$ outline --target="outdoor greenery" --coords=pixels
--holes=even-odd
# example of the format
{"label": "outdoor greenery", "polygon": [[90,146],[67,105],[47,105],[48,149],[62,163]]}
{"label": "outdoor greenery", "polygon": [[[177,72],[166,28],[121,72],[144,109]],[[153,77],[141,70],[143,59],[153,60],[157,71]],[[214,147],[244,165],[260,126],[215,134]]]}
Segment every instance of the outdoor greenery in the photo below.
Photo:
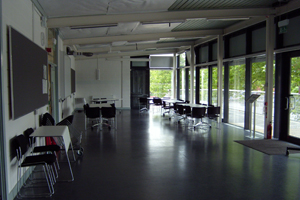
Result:
{"label": "outdoor greenery", "polygon": [[171,90],[171,84],[172,70],[150,70],[150,96],[160,97],[161,98],[166,96],[170,96]]}

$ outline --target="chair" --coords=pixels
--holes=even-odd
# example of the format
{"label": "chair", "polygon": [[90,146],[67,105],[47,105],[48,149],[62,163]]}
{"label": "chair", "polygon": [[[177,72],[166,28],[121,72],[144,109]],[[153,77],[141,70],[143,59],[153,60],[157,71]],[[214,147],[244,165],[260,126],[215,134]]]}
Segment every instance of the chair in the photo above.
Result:
{"label": "chair", "polygon": [[[24,135],[19,135],[14,138],[13,145],[14,150],[15,148],[18,163],[17,178],[17,192],[18,192],[17,196],[20,198],[30,198],[43,197],[52,196],[53,193],[54,195],[54,188],[53,186],[56,181],[52,167],[56,160],[56,156],[53,154],[47,154],[37,155],[25,156],[28,150],[28,143]],[[21,194],[22,179],[21,178],[22,176],[21,172],[22,172],[21,168],[34,167],[36,166],[43,166],[43,169],[45,177],[49,191],[49,193],[44,193],[29,195],[25,195]]]}
{"label": "chair", "polygon": [[43,114],[41,124],[43,126],[50,126],[55,125],[55,121],[51,114],[47,112],[48,113]]}
{"label": "chair", "polygon": [[[208,107],[207,110],[207,117],[212,120],[215,119],[216,121],[217,124],[217,118],[219,117],[220,113],[220,107]],[[211,125],[210,126],[211,128]]]}
{"label": "chair", "polygon": [[[102,107],[101,110],[102,120],[101,124],[107,125],[110,131],[111,128],[113,128],[117,129],[116,114],[116,109],[113,105],[112,107]],[[103,123],[104,120],[108,122],[107,123]]]}
{"label": "chair", "polygon": [[154,97],[153,100],[153,105],[159,107],[160,108],[160,112],[161,112],[162,102],[161,98],[157,97]]}
{"label": "chair", "polygon": [[[199,127],[204,124],[203,121],[202,121],[205,116],[206,108],[204,107],[194,107],[192,108],[191,117],[192,121],[196,120],[195,121],[197,122],[193,124],[193,128],[194,130],[198,127]],[[200,123],[199,121],[200,119]]]}
{"label": "chair", "polygon": [[182,121],[182,119],[185,120],[186,118],[184,110],[184,106],[179,104],[177,106],[176,115],[176,119],[179,124],[181,119]]}
{"label": "chair", "polygon": [[73,127],[73,123],[74,115],[70,115],[62,120],[60,122],[56,124],[57,126],[64,125],[68,126],[70,133],[72,149],[75,150],[77,150],[77,154],[80,156],[83,155],[83,150],[84,150],[80,145],[82,137],[82,132]]}
{"label": "chair", "polygon": [[143,112],[148,111],[148,107],[147,109],[148,105],[148,101],[147,97],[140,97],[139,100],[139,112]]}
{"label": "chair", "polygon": [[[34,138],[31,137],[31,135],[34,131],[33,128],[29,128],[25,130],[23,134],[24,134],[25,138],[28,143],[28,146],[32,148],[33,148],[31,152],[32,154],[37,153],[51,153],[55,155],[56,157],[56,161],[57,169],[60,169],[59,163],[58,162],[57,155],[56,153],[60,151],[60,146],[56,145],[51,145],[39,146],[35,146],[33,145],[35,142]],[[58,177],[58,174],[56,168],[55,169],[56,173],[56,177]]]}
{"label": "chair", "polygon": [[[89,105],[87,104],[85,105],[84,106],[85,113],[86,117],[86,119],[89,123],[90,120],[92,120],[92,124],[91,128],[93,131],[93,127],[100,125],[100,116],[101,110],[100,112],[100,107],[89,107]],[[97,121],[95,122],[97,123],[93,124],[93,120]],[[86,122],[85,124],[87,124]]]}
{"label": "chair", "polygon": [[174,106],[167,106],[165,101],[162,101],[163,116],[164,117],[166,113],[170,113],[169,114],[171,113],[171,109],[174,109]]}

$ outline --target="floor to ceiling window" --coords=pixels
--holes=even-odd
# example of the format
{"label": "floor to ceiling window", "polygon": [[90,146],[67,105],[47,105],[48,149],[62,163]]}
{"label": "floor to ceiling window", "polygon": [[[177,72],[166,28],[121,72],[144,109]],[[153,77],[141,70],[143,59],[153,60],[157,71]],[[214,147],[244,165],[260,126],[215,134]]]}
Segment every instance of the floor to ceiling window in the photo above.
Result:
{"label": "floor to ceiling window", "polygon": [[245,103],[245,61],[246,60],[243,59],[239,60],[234,60],[231,64],[230,62],[229,71],[229,113],[228,120],[229,122],[238,126],[244,127],[244,123]]}
{"label": "floor to ceiling window", "polygon": [[211,102],[212,100],[211,104],[215,106],[219,105],[218,104],[218,69],[217,67],[213,67],[212,70],[212,98]]}
{"label": "floor to ceiling window", "polygon": [[150,70],[150,96],[161,97],[159,98],[166,97],[171,97],[171,89],[172,85],[171,81],[172,75],[172,70]]}
{"label": "floor to ceiling window", "polygon": [[200,69],[200,74],[199,78],[200,78],[199,82],[200,88],[199,99],[200,103],[204,104],[208,104],[208,84],[209,72],[208,68],[202,68],[204,69]]}
{"label": "floor to ceiling window", "polygon": [[[253,58],[251,64],[252,62],[251,70],[252,68],[251,79],[251,94],[257,94],[261,96],[256,100],[255,106],[256,104],[255,117],[255,127],[255,131],[263,133],[264,131],[264,108],[265,88],[266,67],[266,64],[265,57],[261,58]],[[253,113],[254,107],[252,104],[252,112]],[[254,115],[252,114],[252,118],[254,117]],[[252,120],[253,123],[253,119],[252,119]]]}

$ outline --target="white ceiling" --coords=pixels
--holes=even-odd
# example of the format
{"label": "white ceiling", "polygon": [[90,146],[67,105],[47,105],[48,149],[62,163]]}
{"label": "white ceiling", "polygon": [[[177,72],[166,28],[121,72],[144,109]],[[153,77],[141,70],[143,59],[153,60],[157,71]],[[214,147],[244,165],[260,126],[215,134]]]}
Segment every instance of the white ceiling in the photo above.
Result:
{"label": "white ceiling", "polygon": [[237,1],[227,0],[164,0],[162,1],[154,0],[57,0],[32,0],[35,5],[46,18],[48,27],[58,29],[65,44],[77,52],[92,52],[94,56],[103,57],[129,55],[143,55],[157,53],[175,53],[189,47],[202,41],[244,26],[247,26],[253,23],[265,20],[265,17],[272,14],[277,14],[288,9],[294,9],[295,5],[299,7],[299,0],[241,0]]}

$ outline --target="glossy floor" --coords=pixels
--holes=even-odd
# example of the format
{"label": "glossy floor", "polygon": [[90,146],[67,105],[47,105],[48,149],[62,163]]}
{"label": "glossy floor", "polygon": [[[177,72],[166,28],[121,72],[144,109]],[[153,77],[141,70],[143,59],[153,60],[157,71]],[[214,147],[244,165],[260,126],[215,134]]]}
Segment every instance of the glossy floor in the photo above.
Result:
{"label": "glossy floor", "polygon": [[[121,199],[142,200],[225,199],[300,199],[300,156],[296,154],[288,156],[270,156],[246,147],[233,141],[248,138],[249,133],[239,128],[221,123],[220,130],[213,127],[209,130],[191,130],[186,128],[183,123],[179,125],[174,121],[153,112],[141,114],[135,111],[124,110],[118,117],[118,127],[116,131],[104,127],[102,131],[95,129],[84,132],[82,140],[82,146],[84,150],[83,156],[78,158],[72,165],[75,178],[74,182],[59,182],[55,184],[55,193],[52,198],[57,200],[76,199],[87,199],[116,200]],[[74,125],[79,129],[84,130],[84,115],[80,113],[75,115]],[[68,173],[67,168],[62,168],[60,174]]]}

